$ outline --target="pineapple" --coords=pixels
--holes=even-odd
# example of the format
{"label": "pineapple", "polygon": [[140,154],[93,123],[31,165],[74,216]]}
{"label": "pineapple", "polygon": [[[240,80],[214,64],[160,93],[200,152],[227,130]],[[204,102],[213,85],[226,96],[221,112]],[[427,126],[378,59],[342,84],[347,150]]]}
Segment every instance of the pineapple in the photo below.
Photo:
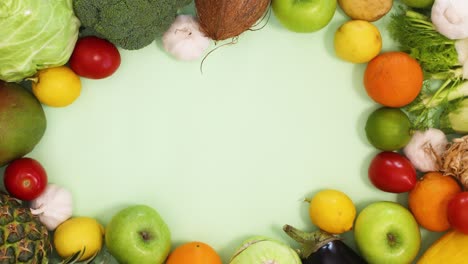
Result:
{"label": "pineapple", "polygon": [[29,208],[22,206],[21,202],[0,191],[0,264],[19,263],[32,263],[37,264],[44,263],[48,263],[48,259],[47,255],[51,248],[46,227],[39,221],[38,217],[32,215]]}

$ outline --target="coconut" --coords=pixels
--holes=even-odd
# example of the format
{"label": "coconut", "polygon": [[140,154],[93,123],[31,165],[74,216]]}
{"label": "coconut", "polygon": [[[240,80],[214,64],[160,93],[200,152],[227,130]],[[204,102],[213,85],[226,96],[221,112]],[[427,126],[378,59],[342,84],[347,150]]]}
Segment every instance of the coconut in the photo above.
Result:
{"label": "coconut", "polygon": [[265,14],[270,4],[271,0],[195,0],[195,5],[200,26],[204,33],[213,40],[218,41],[236,37],[248,30]]}
{"label": "coconut", "polygon": [[462,184],[467,191],[468,189],[468,135],[460,138],[455,138],[449,146],[442,157],[442,170],[445,175],[449,175],[454,177],[458,179]]}

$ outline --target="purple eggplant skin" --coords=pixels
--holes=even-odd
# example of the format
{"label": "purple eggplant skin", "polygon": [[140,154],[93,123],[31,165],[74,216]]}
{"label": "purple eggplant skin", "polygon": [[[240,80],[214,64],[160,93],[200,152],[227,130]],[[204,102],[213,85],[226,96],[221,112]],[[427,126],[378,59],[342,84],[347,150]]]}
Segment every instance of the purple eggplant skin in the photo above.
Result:
{"label": "purple eggplant skin", "polygon": [[359,255],[342,241],[340,240],[334,240],[324,245],[305,259],[301,259],[303,264],[367,264],[367,262]]}

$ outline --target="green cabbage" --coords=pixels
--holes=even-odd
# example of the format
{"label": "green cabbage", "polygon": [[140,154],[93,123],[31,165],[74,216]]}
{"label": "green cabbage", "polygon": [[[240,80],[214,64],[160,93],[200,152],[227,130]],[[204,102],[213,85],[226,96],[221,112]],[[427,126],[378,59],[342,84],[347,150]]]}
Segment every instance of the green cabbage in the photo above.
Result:
{"label": "green cabbage", "polygon": [[39,69],[64,65],[70,57],[78,37],[80,22],[74,14],[72,4],[72,0],[0,0],[0,80],[9,81],[20,81],[35,74]]}

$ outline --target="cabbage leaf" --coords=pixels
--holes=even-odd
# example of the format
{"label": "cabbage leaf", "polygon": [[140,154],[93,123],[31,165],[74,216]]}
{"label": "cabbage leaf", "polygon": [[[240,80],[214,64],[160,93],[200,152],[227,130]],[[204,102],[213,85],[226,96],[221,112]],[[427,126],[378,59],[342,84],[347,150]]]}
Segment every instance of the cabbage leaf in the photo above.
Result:
{"label": "cabbage leaf", "polygon": [[32,76],[39,70],[50,67],[61,66],[67,63],[72,53],[78,37],[80,22],[73,12],[72,0],[0,0],[0,79],[9,82],[16,82]]}

